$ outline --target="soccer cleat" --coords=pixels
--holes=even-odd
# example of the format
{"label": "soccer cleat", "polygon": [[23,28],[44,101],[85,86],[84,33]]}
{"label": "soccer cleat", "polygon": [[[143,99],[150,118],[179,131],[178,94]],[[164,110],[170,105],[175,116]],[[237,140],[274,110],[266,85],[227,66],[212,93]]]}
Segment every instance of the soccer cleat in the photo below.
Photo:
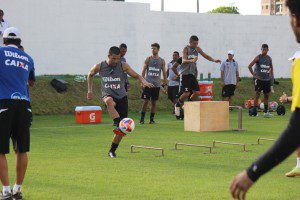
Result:
{"label": "soccer cleat", "polygon": [[140,124],[143,125],[145,123],[144,120],[140,120]]}
{"label": "soccer cleat", "polygon": [[156,121],[152,120],[148,123],[151,124],[155,124],[155,122]]}
{"label": "soccer cleat", "polygon": [[295,167],[293,170],[285,174],[287,177],[300,177],[300,168],[299,167]]}
{"label": "soccer cleat", "polygon": [[264,118],[272,118],[274,116],[268,112],[267,112],[265,113],[264,114]]}
{"label": "soccer cleat", "polygon": [[112,158],[117,158],[117,156],[115,152],[110,152],[109,151],[108,156]]}
{"label": "soccer cleat", "polygon": [[4,193],[4,195],[2,191],[0,195],[0,200],[13,200],[12,195],[11,193]]}

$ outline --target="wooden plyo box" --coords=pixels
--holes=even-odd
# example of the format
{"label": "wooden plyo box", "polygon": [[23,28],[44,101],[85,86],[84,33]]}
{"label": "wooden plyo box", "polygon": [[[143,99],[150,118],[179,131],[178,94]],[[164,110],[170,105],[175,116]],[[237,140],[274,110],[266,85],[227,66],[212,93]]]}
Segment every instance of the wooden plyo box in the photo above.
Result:
{"label": "wooden plyo box", "polygon": [[187,131],[203,132],[206,131],[225,131],[229,130],[229,102],[225,101],[199,101],[195,102],[184,102],[184,130]]}

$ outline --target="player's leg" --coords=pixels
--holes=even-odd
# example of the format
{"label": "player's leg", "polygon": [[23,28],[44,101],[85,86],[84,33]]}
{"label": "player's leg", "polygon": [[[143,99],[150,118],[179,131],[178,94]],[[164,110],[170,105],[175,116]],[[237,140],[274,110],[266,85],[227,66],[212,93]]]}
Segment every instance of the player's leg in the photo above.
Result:
{"label": "player's leg", "polygon": [[148,105],[148,104],[150,100],[148,99],[144,99],[141,110],[141,113],[140,124],[144,124],[144,121]]}
{"label": "player's leg", "polygon": [[32,114],[30,105],[26,102],[19,102],[18,105],[18,110],[17,114],[16,121],[12,130],[12,139],[14,147],[14,150],[16,154],[16,179],[15,184],[13,188],[13,198],[16,199],[22,199],[22,184],[26,173],[28,162],[28,157],[27,153],[29,152],[30,148],[30,128],[32,120]]}
{"label": "player's leg", "polygon": [[191,89],[191,83],[190,79],[188,75],[182,75],[180,85],[180,89],[179,93],[180,95],[176,104],[175,105],[175,113],[176,117],[179,117],[180,115],[180,110],[182,107],[185,100],[189,97]]}
{"label": "player's leg", "polygon": [[271,82],[269,81],[265,81],[263,85],[264,101],[264,117],[268,118],[273,116],[273,115],[269,113],[269,97],[271,90]]}
{"label": "player's leg", "polygon": [[197,79],[196,78],[194,75],[191,75],[190,78],[190,89],[192,92],[191,98],[190,96],[191,101],[199,101],[199,91],[200,91]]}
{"label": "player's leg", "polygon": [[0,156],[0,177],[3,188],[2,189],[2,194],[3,198],[5,196],[11,195],[11,191],[10,186],[8,174],[8,165],[6,157],[6,155],[1,153]]}
{"label": "player's leg", "polygon": [[148,105],[149,102],[151,97],[151,88],[146,87],[146,88],[143,89],[142,96],[141,98],[143,99],[143,105],[142,103],[141,113],[140,124],[144,124],[144,121]]}
{"label": "player's leg", "polygon": [[156,112],[157,108],[156,103],[158,101],[154,100],[151,100],[151,109],[150,120],[150,124],[154,124],[155,123],[154,119]]}
{"label": "player's leg", "polygon": [[[124,136],[126,136],[126,134],[121,131],[117,125],[117,128],[113,130],[114,134],[113,139],[110,150],[109,151],[109,156],[113,158],[116,158],[116,153],[115,153],[118,147]],[[119,122],[123,119],[128,117],[128,98],[126,97],[122,98],[124,99],[117,100],[115,99],[116,106],[115,107],[117,112],[118,112],[120,120]]]}
{"label": "player's leg", "polygon": [[296,177],[300,176],[300,149],[299,147],[296,153],[297,157],[297,164],[295,168],[291,171],[287,173],[286,174],[287,177]]}
{"label": "player's leg", "polygon": [[9,152],[9,145],[12,122],[14,112],[12,106],[8,105],[8,103],[4,100],[0,100],[0,178],[3,188],[2,187],[2,192],[0,192],[0,198],[11,198],[11,191],[8,173],[8,165],[7,161],[6,156]]}
{"label": "player's leg", "polygon": [[269,98],[269,94],[264,94],[264,101],[263,99],[264,107],[264,113],[267,113],[269,108],[268,107]]}
{"label": "player's leg", "polygon": [[157,102],[159,98],[160,91],[160,87],[156,87],[158,88],[152,88],[151,91],[152,89],[151,96],[151,109],[150,120],[150,124],[154,124],[155,123],[154,119],[155,113],[156,115],[157,106]]}
{"label": "player's leg", "polygon": [[257,111],[259,106],[258,103],[261,93],[258,89],[255,94],[254,103],[254,108],[256,109],[256,113]]}
{"label": "player's leg", "polygon": [[113,124],[114,126],[118,126],[119,123],[121,119],[120,120],[120,116],[116,109],[116,104],[113,98],[109,96],[107,96],[103,98],[105,104],[107,108],[107,110],[110,116],[113,120]]}
{"label": "player's leg", "polygon": [[190,97],[191,101],[199,101],[199,92],[197,91],[192,91],[192,95]]}

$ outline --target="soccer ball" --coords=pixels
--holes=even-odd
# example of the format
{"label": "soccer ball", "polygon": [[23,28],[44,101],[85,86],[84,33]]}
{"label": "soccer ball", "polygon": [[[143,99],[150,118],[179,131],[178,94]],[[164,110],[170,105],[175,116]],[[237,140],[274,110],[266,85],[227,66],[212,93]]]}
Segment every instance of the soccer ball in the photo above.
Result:
{"label": "soccer ball", "polygon": [[278,107],[278,103],[276,102],[270,102],[269,106],[270,108],[270,110],[275,111],[276,111]]}
{"label": "soccer ball", "polygon": [[119,127],[121,131],[127,134],[128,133],[129,133],[133,132],[135,128],[135,124],[133,120],[130,118],[125,118],[121,120],[119,124]]}

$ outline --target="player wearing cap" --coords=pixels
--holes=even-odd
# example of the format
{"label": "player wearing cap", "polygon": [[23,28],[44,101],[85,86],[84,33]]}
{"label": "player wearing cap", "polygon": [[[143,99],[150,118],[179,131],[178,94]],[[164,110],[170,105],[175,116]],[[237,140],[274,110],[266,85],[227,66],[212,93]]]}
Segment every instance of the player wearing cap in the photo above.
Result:
{"label": "player wearing cap", "polygon": [[232,103],[232,98],[234,95],[235,90],[238,85],[239,77],[239,71],[238,64],[234,59],[234,50],[233,52],[232,50],[228,52],[228,58],[226,61],[222,62],[220,70],[221,70],[222,90],[222,100],[225,101],[229,101],[230,106]]}
{"label": "player wearing cap", "polygon": [[181,96],[180,96],[178,101],[175,106],[175,114],[176,116],[180,116],[180,109],[183,105],[184,101],[189,97],[191,92],[192,92],[192,94],[190,98],[194,101],[198,100],[198,94],[199,88],[197,79],[196,75],[197,71],[197,67],[196,64],[198,60],[198,54],[199,54],[209,61],[217,63],[221,63],[221,61],[219,60],[214,59],[210,56],[208,55],[198,46],[199,40],[197,36],[194,35],[190,37],[189,44],[183,49],[182,64],[180,68],[177,73],[176,72],[176,70],[174,70],[177,76],[180,76],[181,81],[180,82],[180,90]]}
{"label": "player wearing cap", "polygon": [[[253,76],[255,85],[255,90],[256,94],[254,104],[255,110],[259,106],[258,103],[262,90],[263,91],[264,97],[264,117],[272,117],[273,115],[268,112],[268,105],[269,95],[271,91],[271,82],[274,76],[273,66],[272,62],[272,58],[268,55],[269,48],[267,44],[263,44],[261,49],[262,53],[254,58],[254,60],[250,63],[248,67],[250,72]],[[256,64],[254,71],[253,71],[252,67]]]}
{"label": "player wearing cap", "polygon": [[126,134],[124,133],[118,128],[120,121],[128,116],[128,102],[127,93],[125,87],[125,81],[124,72],[136,79],[140,81],[142,85],[151,88],[153,85],[147,82],[144,78],[139,75],[125,62],[120,61],[120,49],[114,46],[109,49],[108,56],[107,60],[95,65],[90,71],[88,75],[88,88],[87,99],[90,100],[93,98],[92,88],[93,90],[93,83],[92,81],[94,76],[98,73],[101,79],[102,95],[103,100],[112,119],[113,119],[114,125],[118,127],[113,129],[114,135],[113,140],[108,155],[113,158],[116,158],[116,154],[115,152],[119,145],[122,139]]}
{"label": "player wearing cap", "polygon": [[[2,194],[0,198],[1,200],[22,199],[22,185],[26,172],[28,161],[28,153],[30,149],[30,128],[32,120],[32,114],[28,89],[28,81],[30,73],[34,75],[34,61],[29,55],[18,48],[21,43],[21,38],[18,29],[12,27],[5,30],[3,36],[3,42],[5,46],[0,47],[0,177],[3,187]],[[8,166],[6,156],[9,153],[10,139],[12,140],[16,157],[16,182],[11,192],[8,174]]]}
{"label": "player wearing cap", "polygon": [[156,103],[159,98],[159,94],[161,86],[161,73],[163,73],[164,82],[163,87],[167,87],[168,82],[167,77],[165,65],[165,60],[161,58],[158,54],[160,49],[160,45],[157,43],[155,43],[151,45],[152,51],[152,56],[146,58],[142,72],[142,76],[150,83],[154,85],[154,87],[153,88],[145,87],[143,88],[142,97],[141,97],[144,101],[142,105],[142,109],[141,113],[140,124],[144,124],[144,120],[147,108],[149,101],[151,101],[151,105],[150,124],[154,124],[155,123],[154,118],[156,111]]}

